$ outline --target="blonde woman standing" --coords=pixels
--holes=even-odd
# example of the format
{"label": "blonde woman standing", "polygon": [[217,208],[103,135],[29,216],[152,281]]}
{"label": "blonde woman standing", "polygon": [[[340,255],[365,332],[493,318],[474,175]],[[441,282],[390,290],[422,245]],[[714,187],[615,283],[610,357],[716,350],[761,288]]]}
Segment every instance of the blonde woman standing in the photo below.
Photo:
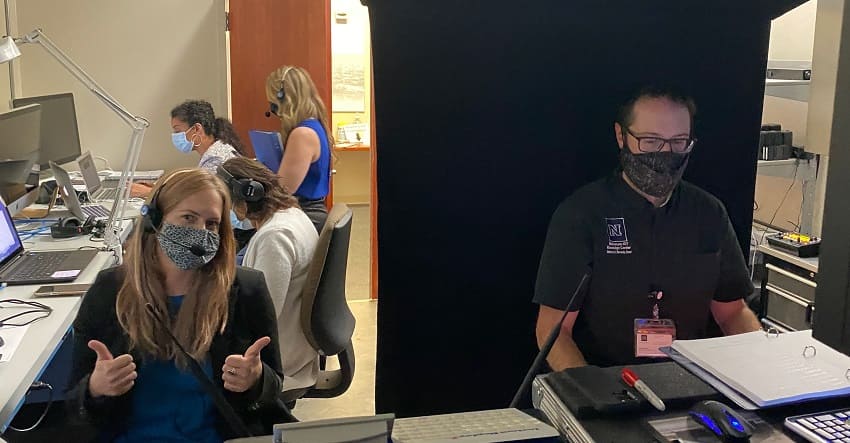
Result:
{"label": "blonde woman standing", "polygon": [[166,327],[197,362],[253,434],[271,433],[256,412],[275,403],[283,382],[274,309],[263,274],[234,266],[235,243],[228,215],[231,205],[229,191],[216,176],[201,169],[179,169],[161,178],[155,185],[140,224],[131,237],[123,265],[102,271],[84,298],[75,322],[70,401],[75,417],[96,426],[100,440],[123,442],[150,441],[221,442],[235,434],[221,417],[212,400],[188,368],[188,362],[165,331]]}
{"label": "blonde woman standing", "polygon": [[280,119],[284,151],[278,174],[280,182],[286,191],[298,198],[299,204],[320,233],[327,216],[325,200],[330,190],[330,182],[333,139],[330,128],[328,112],[310,76],[303,68],[291,66],[283,66],[270,73],[266,80],[266,93],[270,106],[270,111]]}

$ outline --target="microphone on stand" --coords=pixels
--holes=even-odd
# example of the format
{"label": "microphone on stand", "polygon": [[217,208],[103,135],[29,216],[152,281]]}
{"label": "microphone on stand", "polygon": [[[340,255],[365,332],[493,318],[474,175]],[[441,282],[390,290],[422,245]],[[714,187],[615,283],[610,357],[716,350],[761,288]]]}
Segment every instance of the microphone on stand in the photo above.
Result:
{"label": "microphone on stand", "polygon": [[554,326],[549,335],[546,341],[535,358],[530,368],[513,398],[509,406],[511,408],[516,408],[520,403],[523,397],[530,387],[533,380],[560,334],[560,331],[573,303],[580,292],[581,292],[590,276],[590,273],[585,273],[582,277],[567,305],[561,318]]}

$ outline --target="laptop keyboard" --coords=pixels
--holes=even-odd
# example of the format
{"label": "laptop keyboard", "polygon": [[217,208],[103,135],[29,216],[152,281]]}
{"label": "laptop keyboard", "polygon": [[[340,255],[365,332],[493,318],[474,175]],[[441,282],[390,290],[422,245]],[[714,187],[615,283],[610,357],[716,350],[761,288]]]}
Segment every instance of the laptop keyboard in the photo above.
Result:
{"label": "laptop keyboard", "polygon": [[97,219],[104,218],[108,218],[110,215],[110,211],[105,207],[101,205],[85,205],[81,208],[86,217],[94,217]]}
{"label": "laptop keyboard", "polygon": [[73,251],[51,251],[50,253],[30,254],[26,255],[13,271],[6,276],[6,280],[10,281],[19,280],[34,280],[51,277],[65,260],[66,260]]}
{"label": "laptop keyboard", "polygon": [[94,198],[97,200],[116,200],[118,193],[119,188],[102,188],[96,192]]}

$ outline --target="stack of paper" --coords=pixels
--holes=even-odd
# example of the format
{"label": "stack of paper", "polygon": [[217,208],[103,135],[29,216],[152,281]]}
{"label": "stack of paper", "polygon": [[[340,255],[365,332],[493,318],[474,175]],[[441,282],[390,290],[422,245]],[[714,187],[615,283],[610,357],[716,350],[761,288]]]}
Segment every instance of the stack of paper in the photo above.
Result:
{"label": "stack of paper", "polygon": [[671,348],[703,370],[759,407],[765,407],[797,402],[805,400],[850,394],[850,358],[813,339],[809,330],[773,335],[760,331],[725,337],[697,340],[676,340]]}
{"label": "stack of paper", "polygon": [[24,337],[29,326],[6,326],[0,327],[0,349],[0,363],[2,363],[10,361],[13,355],[18,348]]}

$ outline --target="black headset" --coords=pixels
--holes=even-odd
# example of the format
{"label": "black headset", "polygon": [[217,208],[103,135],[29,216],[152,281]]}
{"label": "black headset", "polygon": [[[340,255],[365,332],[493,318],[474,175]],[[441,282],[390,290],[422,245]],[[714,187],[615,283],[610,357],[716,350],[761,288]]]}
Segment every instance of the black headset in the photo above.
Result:
{"label": "black headset", "polygon": [[217,169],[216,175],[225,182],[230,191],[231,195],[234,200],[244,201],[250,203],[258,202],[265,198],[265,189],[262,183],[250,178],[236,178],[229,172],[221,164]]}
{"label": "black headset", "polygon": [[159,193],[170,178],[183,172],[191,171],[192,170],[180,171],[173,174],[165,179],[166,181],[162,183],[152,195],[149,204],[143,205],[140,210],[143,220],[144,233],[155,233],[180,246],[186,249],[196,256],[200,257],[211,254],[216,253],[216,250],[206,250],[202,244],[188,244],[176,238],[167,235],[166,233],[158,231],[158,227],[161,225],[163,216],[162,212],[158,207],[157,200]]}
{"label": "black headset", "polygon": [[286,97],[284,86],[287,74],[295,67],[290,66],[284,70],[280,80],[281,84],[280,89],[275,93],[279,103],[270,103],[270,110],[265,113],[266,117],[270,117],[272,114],[279,115],[278,112]]}
{"label": "black headset", "polygon": [[84,222],[77,218],[72,216],[61,218],[53,225],[50,226],[51,238],[70,238],[75,236],[92,234],[96,224],[93,216],[88,217]]}
{"label": "black headset", "polygon": [[162,212],[158,207],[157,199],[160,192],[170,178],[181,173],[182,172],[177,172],[165,178],[165,180],[156,190],[151,196],[150,202],[142,206],[140,210],[143,220],[143,225],[145,232],[155,232],[157,228],[161,225],[163,216]]}
{"label": "black headset", "polygon": [[162,221],[162,212],[158,209],[157,202],[157,198],[161,187],[153,194],[149,203],[142,206],[140,210],[143,220],[144,231],[150,233],[155,231]]}

